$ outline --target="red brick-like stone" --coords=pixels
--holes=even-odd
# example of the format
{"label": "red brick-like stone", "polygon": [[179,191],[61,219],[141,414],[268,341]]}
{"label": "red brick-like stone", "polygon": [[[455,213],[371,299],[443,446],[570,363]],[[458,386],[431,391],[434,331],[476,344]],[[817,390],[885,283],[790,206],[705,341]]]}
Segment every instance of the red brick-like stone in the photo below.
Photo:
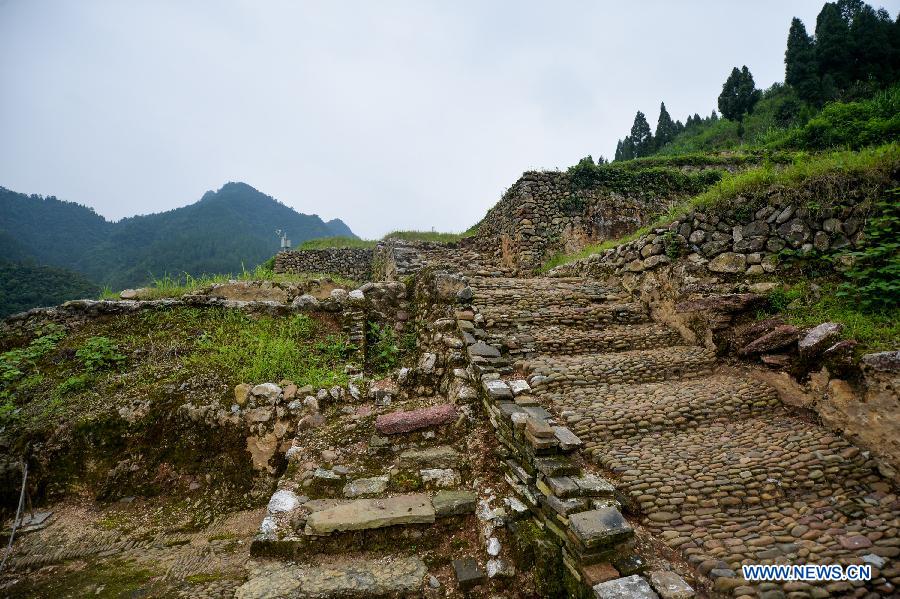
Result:
{"label": "red brick-like stone", "polygon": [[453,418],[456,412],[455,406],[451,404],[443,404],[421,409],[403,412],[395,412],[378,416],[376,420],[376,430],[382,434],[396,434],[409,432],[420,429],[442,424]]}

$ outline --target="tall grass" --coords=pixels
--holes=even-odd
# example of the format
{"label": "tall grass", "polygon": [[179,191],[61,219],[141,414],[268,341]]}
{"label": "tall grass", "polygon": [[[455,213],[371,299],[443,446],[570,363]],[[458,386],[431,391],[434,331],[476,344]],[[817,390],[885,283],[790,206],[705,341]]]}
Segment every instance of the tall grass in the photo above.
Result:
{"label": "tall grass", "polygon": [[235,311],[225,311],[219,320],[208,323],[206,330],[200,335],[194,352],[185,358],[186,366],[211,366],[226,373],[236,382],[276,382],[287,378],[299,385],[327,386],[346,383],[348,377],[343,371],[343,365],[351,348],[344,337],[334,334],[327,334],[315,320],[302,313],[285,318],[267,317],[254,317]]}

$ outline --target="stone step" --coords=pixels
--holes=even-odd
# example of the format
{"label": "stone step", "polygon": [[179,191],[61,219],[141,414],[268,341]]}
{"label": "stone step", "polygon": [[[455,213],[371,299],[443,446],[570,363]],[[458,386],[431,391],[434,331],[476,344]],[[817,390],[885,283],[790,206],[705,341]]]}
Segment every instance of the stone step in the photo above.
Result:
{"label": "stone step", "polygon": [[475,511],[476,494],[463,490],[440,490],[432,496],[422,493],[353,499],[319,499],[309,500],[283,488],[274,494],[262,523],[251,547],[252,555],[291,556],[310,554],[342,552],[355,548],[360,550],[387,542],[404,544],[410,538],[421,536],[421,528],[435,527],[435,539],[451,530],[457,517],[471,516]]}
{"label": "stone step", "polygon": [[530,372],[529,381],[533,390],[553,390],[619,383],[642,383],[702,376],[710,373],[715,363],[715,355],[711,350],[697,346],[673,346],[664,348],[593,354],[540,356],[528,359],[524,367]]}
{"label": "stone step", "polygon": [[236,599],[247,599],[314,598],[321,599],[355,597],[379,597],[420,596],[423,590],[423,581],[428,569],[420,557],[390,557],[378,559],[336,559],[325,562],[318,556],[315,565],[299,565],[269,562],[264,564],[251,574],[249,580],[237,589],[235,595]]}
{"label": "stone step", "polygon": [[636,437],[598,438],[589,431],[583,437],[594,460],[618,475],[618,488],[644,513],[689,513],[716,513],[725,508],[752,508],[776,503],[786,497],[806,493],[828,496],[862,488],[873,473],[873,465],[864,454],[841,437],[829,434],[816,425],[789,414],[784,409],[775,409],[763,415],[723,419],[690,429],[661,429]]}
{"label": "stone step", "polygon": [[544,403],[550,403],[557,408],[570,428],[581,438],[591,439],[588,449],[613,438],[631,437],[657,430],[693,427],[721,417],[745,417],[755,413],[770,412],[781,405],[776,392],[768,386],[747,378],[724,373],[705,377],[661,382],[630,384],[625,383],[601,384],[544,392],[537,390],[534,394]]}
{"label": "stone step", "polygon": [[650,322],[646,323],[621,325],[609,325],[602,329],[587,330],[578,326],[532,324],[511,328],[505,331],[491,330],[489,342],[496,345],[502,345],[511,355],[522,354],[530,355],[535,353],[568,355],[585,353],[616,352],[641,349],[653,349],[683,344],[683,339],[677,331],[660,323]]}
{"label": "stone step", "polygon": [[310,535],[325,535],[335,532],[373,529],[404,524],[434,523],[436,513],[429,497],[423,494],[411,494],[384,498],[362,499],[351,501],[313,512],[309,515],[304,532]]}
{"label": "stone step", "polygon": [[601,329],[610,324],[629,324],[646,322],[650,320],[646,307],[638,302],[593,304],[588,306],[569,306],[564,303],[556,303],[544,306],[506,308],[502,306],[479,305],[480,311],[485,319],[487,330],[498,327],[507,328],[522,325],[565,325],[587,329]]}

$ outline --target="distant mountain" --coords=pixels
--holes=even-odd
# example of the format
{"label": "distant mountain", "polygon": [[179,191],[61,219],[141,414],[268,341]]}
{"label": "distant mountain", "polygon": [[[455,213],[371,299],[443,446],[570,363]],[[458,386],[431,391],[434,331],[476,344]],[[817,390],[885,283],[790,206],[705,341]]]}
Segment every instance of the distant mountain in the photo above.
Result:
{"label": "distant mountain", "polygon": [[209,191],[196,203],[166,212],[128,218],[112,223],[85,206],[51,197],[30,196],[0,188],[0,251],[10,250],[21,262],[24,253],[36,263],[65,268],[79,272],[98,285],[118,289],[146,284],[154,277],[187,273],[193,276],[204,274],[239,272],[243,267],[251,268],[272,256],[280,246],[274,230],[283,229],[295,244],[314,238],[354,234],[343,222],[337,219],[325,223],[316,215],[302,214],[244,183],[228,183],[216,192]]}
{"label": "distant mountain", "polygon": [[332,236],[347,237],[355,238],[357,237],[345,223],[341,220],[336,218],[325,223],[329,230],[332,231]]}
{"label": "distant mountain", "polygon": [[21,264],[0,261],[0,318],[38,306],[53,306],[72,299],[97,297],[101,289],[79,273],[63,268],[33,264]]}

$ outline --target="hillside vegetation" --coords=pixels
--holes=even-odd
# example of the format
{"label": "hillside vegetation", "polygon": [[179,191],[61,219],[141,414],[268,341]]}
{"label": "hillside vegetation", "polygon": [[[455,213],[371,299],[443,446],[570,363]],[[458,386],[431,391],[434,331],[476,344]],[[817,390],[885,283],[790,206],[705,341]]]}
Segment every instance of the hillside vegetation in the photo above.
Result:
{"label": "hillside vegetation", "polygon": [[99,287],[78,273],[67,269],[30,263],[0,262],[0,318],[38,306],[56,305],[75,298],[94,298],[100,291]]}
{"label": "hillside vegetation", "polygon": [[[318,216],[301,214],[244,183],[228,183],[216,192],[209,191],[197,203],[162,213],[132,217],[113,223],[84,206],[50,197],[28,196],[0,188],[0,246],[8,260],[57,267],[77,272],[97,287],[123,288],[141,286],[159,277],[197,277],[207,274],[237,273],[261,263],[273,255],[280,245],[274,230],[283,229],[296,244],[317,237],[354,234],[338,219],[325,223]],[[74,298],[59,282],[59,271],[55,278],[31,280],[20,293],[13,288],[0,299],[0,311],[6,312],[38,305],[47,305]],[[37,271],[20,268],[20,276]]]}

